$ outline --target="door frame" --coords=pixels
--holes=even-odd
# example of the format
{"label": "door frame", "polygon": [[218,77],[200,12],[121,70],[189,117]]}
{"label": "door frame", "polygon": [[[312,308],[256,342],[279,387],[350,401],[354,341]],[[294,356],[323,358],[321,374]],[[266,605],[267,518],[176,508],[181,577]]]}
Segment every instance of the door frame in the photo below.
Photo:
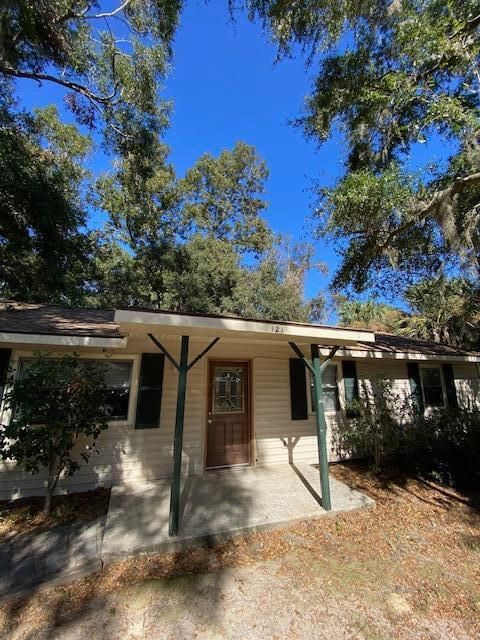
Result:
{"label": "door frame", "polygon": [[[206,359],[206,376],[204,396],[205,400],[204,419],[203,446],[203,473],[209,472],[240,468],[251,467],[255,458],[254,452],[253,421],[253,373],[252,360],[247,358],[223,358],[215,357]],[[206,464],[208,451],[208,415],[211,398],[211,392],[210,375],[212,366],[219,364],[218,366],[243,364],[247,367],[248,383],[245,388],[247,409],[246,413],[248,436],[248,463],[240,465],[235,465],[218,468],[207,468]]]}

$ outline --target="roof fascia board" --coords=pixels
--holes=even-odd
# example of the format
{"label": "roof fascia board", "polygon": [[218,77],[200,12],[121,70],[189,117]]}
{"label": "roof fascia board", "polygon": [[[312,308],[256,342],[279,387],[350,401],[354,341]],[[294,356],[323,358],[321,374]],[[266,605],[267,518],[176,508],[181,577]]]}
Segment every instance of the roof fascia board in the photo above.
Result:
{"label": "roof fascia board", "polygon": [[[410,352],[390,352],[370,350],[361,351],[353,349],[351,350],[342,349],[341,351],[337,352],[336,357],[349,358],[374,359],[408,360],[427,361],[431,360],[440,361],[467,362],[476,363],[480,363],[480,355],[444,354],[429,354]],[[320,355],[327,356],[331,350],[324,348],[320,348]]]}
{"label": "roof fascia board", "polygon": [[312,325],[302,325],[246,320],[230,318],[222,318],[202,316],[194,316],[170,314],[163,314],[155,312],[116,310],[114,320],[118,323],[141,324],[153,326],[159,326],[178,330],[183,329],[187,330],[191,329],[218,332],[239,332],[249,334],[263,334],[274,338],[279,337],[291,337],[308,338],[313,341],[318,340],[337,340],[343,343],[374,342],[374,332]]}
{"label": "roof fascia board", "polygon": [[80,347],[111,348],[125,348],[127,345],[127,337],[112,338],[88,336],[75,336],[63,335],[41,334],[31,334],[8,332],[0,332],[0,343],[8,343],[51,346]]}

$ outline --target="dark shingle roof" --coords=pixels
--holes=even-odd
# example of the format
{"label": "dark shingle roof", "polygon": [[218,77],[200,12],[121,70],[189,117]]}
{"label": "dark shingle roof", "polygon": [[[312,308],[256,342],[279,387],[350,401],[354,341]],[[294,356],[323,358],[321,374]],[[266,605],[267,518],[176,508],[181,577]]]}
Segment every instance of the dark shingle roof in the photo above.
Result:
{"label": "dark shingle roof", "polygon": [[412,353],[426,355],[460,356],[471,355],[479,355],[468,351],[451,346],[430,341],[411,338],[385,333],[375,333],[375,343],[361,343],[361,349],[395,353]]}
{"label": "dark shingle roof", "polygon": [[0,332],[28,334],[56,335],[90,337],[117,338],[126,335],[119,331],[119,324],[114,322],[114,310],[107,310],[72,308],[64,308],[59,306],[44,304],[9,302],[0,302]]}
{"label": "dark shingle roof", "polygon": [[[114,321],[115,310],[86,309],[82,308],[66,308],[54,305],[8,301],[0,303],[0,332],[28,334],[113,338],[123,337],[128,334],[120,331],[119,323]],[[375,333],[375,343],[359,343],[354,350],[377,351],[388,353],[406,353],[436,356],[454,356],[479,355],[447,345],[384,333]]]}

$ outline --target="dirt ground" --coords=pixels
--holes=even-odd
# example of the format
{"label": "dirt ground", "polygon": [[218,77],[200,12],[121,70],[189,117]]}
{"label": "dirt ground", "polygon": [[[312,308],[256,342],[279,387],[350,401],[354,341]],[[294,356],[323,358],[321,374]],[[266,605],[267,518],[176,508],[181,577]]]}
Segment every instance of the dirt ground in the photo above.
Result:
{"label": "dirt ground", "polygon": [[102,573],[77,582],[0,605],[0,638],[39,640],[94,638],[98,640],[168,638],[176,639],[267,638],[323,638],[331,640],[407,640],[459,640],[480,638],[480,512],[478,503],[468,497],[418,480],[399,477],[377,478],[356,465],[334,465],[332,474],[376,499],[377,508],[301,523],[287,529],[250,535],[207,549],[197,549],[182,553],[144,556],[107,566]]}
{"label": "dirt ground", "polygon": [[6,539],[11,539],[17,535],[28,532],[38,532],[46,530],[57,525],[78,521],[88,522],[106,513],[110,494],[110,489],[99,488],[92,491],[54,496],[52,500],[51,512],[49,517],[45,517],[42,512],[44,501],[44,497],[34,497],[24,498],[12,501],[0,501],[0,542]]}

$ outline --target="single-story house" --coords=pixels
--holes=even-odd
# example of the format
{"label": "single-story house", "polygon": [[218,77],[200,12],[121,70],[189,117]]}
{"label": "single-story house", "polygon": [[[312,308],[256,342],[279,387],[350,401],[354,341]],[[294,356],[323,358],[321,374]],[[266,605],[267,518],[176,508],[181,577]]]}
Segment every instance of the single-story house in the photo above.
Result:
{"label": "single-story house", "polygon": [[[202,474],[222,467],[305,463],[320,464],[339,459],[334,440],[335,429],[346,417],[347,402],[367,392],[376,377],[388,378],[399,398],[415,397],[425,411],[450,406],[480,406],[479,355],[440,344],[351,328],[128,308],[112,310],[63,308],[53,305],[6,302],[0,304],[0,368],[5,382],[7,368],[17,374],[34,352],[77,353],[84,358],[99,358],[107,362],[106,404],[111,420],[110,428],[101,435],[98,456],[94,456],[72,477],[61,479],[58,491],[79,491],[119,483],[134,483],[173,476],[173,502],[181,474]],[[42,493],[46,477],[29,475],[9,463],[0,462],[0,500]],[[9,419],[8,411],[3,410],[2,423]]]}

